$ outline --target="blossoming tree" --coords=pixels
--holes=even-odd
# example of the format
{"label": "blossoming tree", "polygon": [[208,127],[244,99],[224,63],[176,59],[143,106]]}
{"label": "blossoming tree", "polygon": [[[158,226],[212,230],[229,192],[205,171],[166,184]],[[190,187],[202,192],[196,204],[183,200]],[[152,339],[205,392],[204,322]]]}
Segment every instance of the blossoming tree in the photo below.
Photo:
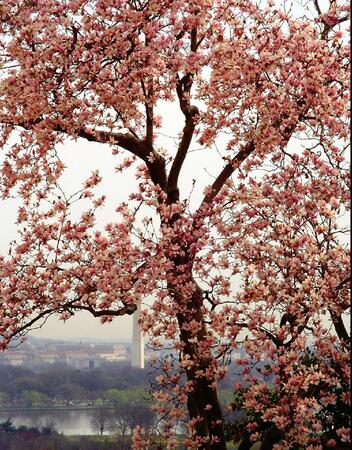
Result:
{"label": "blossoming tree", "polygon": [[[343,317],[349,306],[349,254],[343,244],[343,225],[336,220],[343,204],[348,202],[348,173],[336,169],[338,163],[332,159],[326,163],[306,149],[301,156],[290,155],[287,163],[271,174],[267,174],[258,182],[250,178],[251,189],[246,189],[244,184],[229,192],[219,214],[231,217],[226,228],[220,226],[219,233],[227,240],[221,252],[226,251],[227,263],[231,260],[230,266],[240,264],[240,273],[244,274],[243,287],[234,301],[230,314],[234,326],[252,331],[242,343],[249,356],[237,362],[243,366],[245,384],[236,386],[233,408],[246,411],[247,417],[236,426],[229,427],[230,435],[237,440],[242,439],[241,449],[250,448],[258,438],[262,442],[261,449],[269,449],[280,441],[284,448],[304,448],[320,444],[329,447],[349,448],[347,433],[350,419],[349,406],[349,337]],[[321,319],[325,315],[330,316],[328,321]],[[337,185],[339,190],[337,202]],[[334,334],[329,327],[333,326]]]}
{"label": "blossoming tree", "polygon": [[[1,190],[3,199],[16,195],[22,200],[18,212],[18,238],[0,260],[0,331],[2,348],[55,313],[65,320],[82,309],[104,321],[135,312],[138,302],[147,302],[140,323],[150,335],[157,346],[171,341],[180,358],[163,360],[156,399],[158,412],[165,415],[163,435],[169,449],[177,447],[173,424],[188,417],[188,436],[184,442],[188,449],[226,450],[223,416],[216,385],[225,374],[224,359],[236,346],[243,346],[248,357],[241,362],[247,386],[235,388],[244,395],[243,406],[252,411],[259,421],[247,424],[250,443],[258,439],[268,448],[267,429],[275,427],[277,448],[317,447],[327,418],[321,419],[322,406],[349,399],[331,388],[345,382],[349,339],[344,322],[347,305],[348,255],[339,234],[344,230],[340,217],[349,203],[343,152],[348,136],[347,110],[348,52],[342,25],[348,18],[348,4],[334,0],[325,5],[316,0],[293,10],[272,1],[256,4],[248,0],[8,0],[0,5],[1,54],[0,105],[1,144],[5,152],[1,169]],[[59,143],[82,139],[112,147],[120,172],[134,166],[140,189],[131,193],[130,202],[118,205],[115,221],[100,230],[94,215],[105,199],[96,195],[94,189],[102,177],[95,171],[76,195],[62,193],[59,181],[65,168],[56,151]],[[210,148],[222,164],[197,203],[180,184],[188,154],[196,143],[200,162]],[[175,118],[156,114],[164,102],[172,104],[182,116],[181,131],[173,146],[161,148],[158,129]],[[79,220],[73,220],[69,213],[77,201],[91,202]],[[317,364],[304,364],[301,359],[308,345],[313,347]],[[148,448],[142,432],[136,429],[134,448]],[[341,427],[336,431],[341,442],[347,441],[347,428]],[[198,173],[195,169],[192,184],[196,190]]]}

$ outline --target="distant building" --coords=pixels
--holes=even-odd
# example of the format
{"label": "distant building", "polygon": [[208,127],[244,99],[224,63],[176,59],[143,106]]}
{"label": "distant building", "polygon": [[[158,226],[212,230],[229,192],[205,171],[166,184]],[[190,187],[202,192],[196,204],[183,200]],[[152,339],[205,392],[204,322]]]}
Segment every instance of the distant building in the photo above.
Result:
{"label": "distant building", "polygon": [[106,343],[96,343],[98,344],[93,344],[92,347],[93,347],[95,352],[98,353],[103,354],[108,354],[112,353],[116,350],[116,346],[112,344]]}
{"label": "distant building", "polygon": [[77,369],[91,369],[99,367],[101,364],[101,358],[98,356],[91,355],[85,352],[81,352],[67,352],[66,357],[66,363],[71,366]]}
{"label": "distant building", "polygon": [[44,363],[53,364],[58,360],[58,356],[57,353],[49,352],[51,353],[45,353],[41,355],[40,356],[41,361]]}
{"label": "distant building", "polygon": [[127,362],[128,362],[128,351],[126,347],[120,346],[113,346],[110,350],[109,352],[97,353],[100,357],[100,358],[109,363],[122,362],[122,361]]}
{"label": "distant building", "polygon": [[[123,366],[131,364],[131,358],[130,345],[123,343],[95,343],[79,342],[79,343],[37,339],[32,341],[29,346],[27,342],[16,348],[9,349],[5,352],[0,352],[0,364],[6,364],[14,366],[25,366],[32,369],[39,366],[56,364],[67,365],[79,369],[92,369],[100,367],[104,364]],[[140,363],[137,367],[143,367]],[[144,356],[142,358],[144,363]]]}
{"label": "distant building", "polygon": [[24,363],[27,359],[27,355],[23,353],[13,353],[9,355],[7,355],[6,362],[12,366],[20,366],[24,364]]}

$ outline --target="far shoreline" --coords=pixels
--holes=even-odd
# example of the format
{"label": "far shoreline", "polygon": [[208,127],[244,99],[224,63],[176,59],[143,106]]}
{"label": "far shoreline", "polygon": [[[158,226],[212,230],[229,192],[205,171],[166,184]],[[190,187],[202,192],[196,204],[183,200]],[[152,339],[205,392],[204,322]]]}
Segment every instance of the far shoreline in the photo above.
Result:
{"label": "far shoreline", "polygon": [[19,412],[38,411],[42,411],[73,410],[93,410],[102,408],[107,409],[115,409],[115,407],[110,405],[96,405],[78,406],[71,405],[67,406],[50,406],[44,407],[46,406],[34,407],[0,407],[0,413],[7,412]]}

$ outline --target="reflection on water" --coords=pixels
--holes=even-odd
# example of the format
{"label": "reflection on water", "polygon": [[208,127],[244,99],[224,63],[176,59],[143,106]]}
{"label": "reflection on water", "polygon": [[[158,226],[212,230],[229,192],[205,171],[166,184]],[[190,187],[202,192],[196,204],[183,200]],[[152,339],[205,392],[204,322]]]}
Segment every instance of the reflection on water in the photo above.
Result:
{"label": "reflection on water", "polygon": [[94,410],[46,410],[38,411],[29,410],[25,411],[7,411],[9,412],[0,411],[0,423],[9,417],[15,426],[25,425],[28,426],[43,426],[49,423],[54,423],[57,431],[67,435],[87,435],[96,434],[96,431],[92,430],[91,424],[91,420]]}

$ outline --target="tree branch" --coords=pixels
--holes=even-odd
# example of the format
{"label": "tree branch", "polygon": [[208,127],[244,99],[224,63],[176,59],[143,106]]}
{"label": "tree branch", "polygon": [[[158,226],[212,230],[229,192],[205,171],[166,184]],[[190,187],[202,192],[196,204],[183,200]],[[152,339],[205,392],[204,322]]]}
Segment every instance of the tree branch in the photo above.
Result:
{"label": "tree branch", "polygon": [[[254,141],[252,140],[244,146],[241,149],[226,165],[215,180],[210,189],[203,199],[199,208],[198,209],[198,213],[205,207],[210,206],[215,197],[220,191],[227,180],[231,177],[234,172],[248,156],[254,152],[256,148]],[[295,123],[286,127],[282,134],[285,144],[287,144],[293,133],[297,125],[304,117],[307,111],[305,109],[301,111]],[[280,118],[272,125],[275,130],[279,129],[281,124],[285,117]],[[304,105],[304,100],[299,100],[297,103],[297,107],[302,108]]]}
{"label": "tree branch", "polygon": [[61,313],[66,311],[72,313],[72,310],[78,311],[81,310],[87,311],[95,317],[110,316],[115,316],[132,315],[136,311],[137,307],[135,304],[126,304],[122,307],[116,310],[109,309],[96,311],[92,306],[76,305],[74,304],[80,301],[83,297],[83,295],[78,298],[74,300],[56,308],[47,309],[39,313],[38,315],[22,326],[16,329],[12,336],[13,337],[20,335],[25,332],[29,332],[32,328],[32,326],[42,319],[53,314]]}
{"label": "tree branch", "polygon": [[319,15],[323,14],[322,13],[321,8],[320,10],[320,6],[318,0],[314,0],[314,2],[313,2],[316,9]]}
{"label": "tree branch", "polygon": [[[193,82],[193,74],[190,71],[181,78],[177,77],[176,90],[179,102],[180,108],[185,117],[185,123],[181,140],[169,174],[167,188],[168,200],[169,204],[179,200],[178,178],[190,145],[195,129],[195,117],[199,114],[199,110],[195,105],[191,105],[190,100],[190,95]],[[193,28],[191,32],[191,51],[194,52],[197,50],[197,29]]]}
{"label": "tree branch", "polygon": [[[181,111],[185,117],[185,125],[183,129],[182,136],[175,158],[172,164],[168,179],[167,190],[168,203],[173,203],[179,200],[178,179],[192,139],[195,127],[195,118],[199,113],[199,109],[195,106],[191,104],[190,97],[193,81],[193,73],[188,72],[180,79],[177,75],[176,91]],[[192,28],[191,33],[191,52],[196,53],[198,45],[197,38],[197,28]]]}
{"label": "tree branch", "polygon": [[79,305],[73,305],[68,308],[68,311],[75,310],[83,310],[87,311],[93,315],[95,317],[110,316],[114,316],[131,315],[136,311],[137,307],[135,304],[129,304],[116,310],[106,309],[107,310],[102,310],[96,311],[93,307],[89,306]]}
{"label": "tree branch", "polygon": [[24,325],[16,329],[16,330],[11,336],[11,338],[23,334],[21,333],[26,334],[25,332],[29,332],[32,328],[32,326],[40,320],[57,312],[57,310],[55,309],[47,309],[49,310],[45,310],[40,313],[34,318],[28,322]]}
{"label": "tree branch", "polygon": [[[339,18],[336,18],[336,22],[334,23],[328,23],[326,19],[324,17],[322,21],[324,26],[323,25],[323,30],[321,34],[321,39],[323,40],[327,40],[328,35],[331,30],[338,24],[342,23],[348,20],[350,15],[346,14],[347,15]],[[317,12],[319,16],[323,16],[323,13],[320,7],[318,0],[313,0],[314,5]],[[331,11],[332,7],[335,2],[330,2],[330,3],[329,9],[327,13],[328,15]]]}
{"label": "tree branch", "polygon": [[[117,133],[98,130],[90,130],[85,128],[81,128],[71,133],[64,127],[60,125],[57,125],[49,128],[53,131],[63,133],[69,136],[77,136],[86,139],[91,142],[103,143],[107,143],[120,146],[144,161],[150,174],[152,180],[155,185],[159,185],[164,190],[166,190],[167,181],[164,158],[154,151],[153,147],[144,140],[139,139],[131,133]],[[14,122],[2,117],[1,116],[0,122],[9,125],[22,127],[27,130],[33,130],[34,127],[43,121],[43,119],[39,118],[35,120]]]}
{"label": "tree branch", "polygon": [[[143,147],[143,141],[134,136],[132,133],[117,133],[95,130],[91,130],[82,127],[70,133],[63,125],[56,125],[54,126],[48,126],[52,131],[66,134],[70,136],[74,135],[89,140],[87,141],[102,143],[109,143],[117,145],[129,151],[140,158],[145,161],[148,155]],[[16,122],[5,117],[0,117],[0,123],[21,127],[27,130],[33,130],[35,126],[45,121],[42,117],[28,121],[16,121]]]}
{"label": "tree branch", "polygon": [[[260,327],[260,331],[264,332],[269,339],[274,343],[277,348],[282,347],[280,346],[284,345],[282,340],[278,338],[272,333],[263,327]],[[249,325],[245,323],[238,322],[234,322],[234,325],[238,326],[242,328],[246,328],[249,329]]]}
{"label": "tree branch", "polygon": [[194,118],[198,113],[198,108],[194,107],[189,107],[190,112],[186,114],[186,123],[183,129],[183,134],[175,157],[169,174],[167,187],[168,199],[169,203],[173,203],[179,199],[178,183],[178,179],[182,166],[187,154],[194,133],[195,127],[195,123]]}
{"label": "tree branch", "polygon": [[[146,152],[143,145],[143,141],[140,140],[130,133],[115,133],[103,131],[91,131],[83,128],[77,131],[77,135],[82,138],[84,138],[91,142],[105,143],[109,143],[117,145],[137,156],[146,162],[148,154]],[[55,131],[59,131],[65,133],[66,131],[57,127]]]}
{"label": "tree branch", "polygon": [[141,83],[142,89],[145,99],[146,123],[146,133],[145,140],[148,144],[148,145],[152,146],[153,142],[153,131],[154,127],[153,124],[154,110],[153,105],[152,103],[148,103],[148,100],[150,96],[150,94],[153,95],[152,82],[151,80],[151,90],[147,91],[145,84],[143,80],[141,80]]}
{"label": "tree branch", "polygon": [[210,205],[225,183],[229,179],[233,173],[240,165],[250,154],[254,152],[255,148],[254,141],[251,141],[241,149],[229,163],[225,166],[212,185],[210,190],[205,196],[199,208],[199,212],[201,210],[206,206]]}
{"label": "tree branch", "polygon": [[[143,160],[147,166],[149,173],[154,184],[160,186],[164,191],[166,187],[166,178],[165,161],[163,157],[159,155],[147,141],[139,139],[129,133],[114,133],[102,131],[91,131],[84,129],[78,131],[77,135],[90,141],[104,143],[111,143],[122,147]],[[65,132],[65,130],[57,130],[61,131]]]}
{"label": "tree branch", "polygon": [[350,337],[343,322],[341,315],[337,315],[334,311],[329,308],[329,310],[336,333],[341,342],[344,347],[348,346],[350,342]]}

